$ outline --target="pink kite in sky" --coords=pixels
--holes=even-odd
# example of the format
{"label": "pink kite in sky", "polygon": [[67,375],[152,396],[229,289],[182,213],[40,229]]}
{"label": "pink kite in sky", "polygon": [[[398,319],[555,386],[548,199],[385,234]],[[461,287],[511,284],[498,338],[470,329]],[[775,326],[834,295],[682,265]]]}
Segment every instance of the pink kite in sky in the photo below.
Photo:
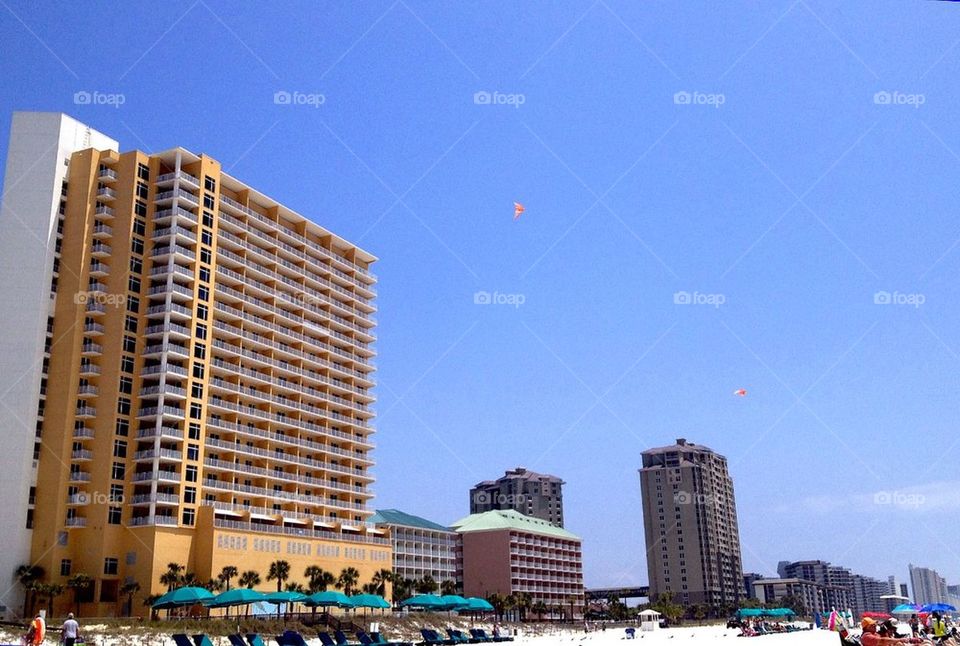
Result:
{"label": "pink kite in sky", "polygon": [[514,202],[514,220],[517,220],[520,216],[525,210],[525,207],[521,204],[517,202]]}

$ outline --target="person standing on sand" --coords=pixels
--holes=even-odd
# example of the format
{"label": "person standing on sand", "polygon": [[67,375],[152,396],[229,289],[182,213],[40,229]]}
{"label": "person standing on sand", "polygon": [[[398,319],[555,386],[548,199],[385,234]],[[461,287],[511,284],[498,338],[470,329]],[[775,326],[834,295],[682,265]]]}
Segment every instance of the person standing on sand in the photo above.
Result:
{"label": "person standing on sand", "polygon": [[26,642],[27,644],[40,645],[44,641],[46,630],[46,626],[43,617],[38,613],[35,618],[31,623]]}
{"label": "person standing on sand", "polygon": [[79,627],[78,623],[75,619],[73,613],[68,613],[66,621],[63,624],[61,628],[61,639],[64,646],[74,646],[75,643],[79,635]]}

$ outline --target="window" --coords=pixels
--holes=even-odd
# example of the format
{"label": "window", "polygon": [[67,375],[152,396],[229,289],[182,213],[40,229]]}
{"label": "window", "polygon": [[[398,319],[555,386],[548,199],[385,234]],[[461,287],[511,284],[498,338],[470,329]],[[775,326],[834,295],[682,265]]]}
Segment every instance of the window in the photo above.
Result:
{"label": "window", "polygon": [[131,411],[131,399],[124,397],[120,397],[118,400],[117,410],[118,414],[125,415],[129,415]]}
{"label": "window", "polygon": [[201,240],[202,244],[209,245],[213,245],[213,240],[212,233],[208,230],[203,230],[201,234]]}
{"label": "window", "polygon": [[149,168],[146,164],[138,163],[137,178],[145,180],[149,180],[150,174]]}
{"label": "window", "polygon": [[186,467],[185,472],[185,477],[187,482],[197,482],[198,472],[197,467],[192,465]]}
{"label": "window", "polygon": [[138,181],[136,187],[136,196],[139,198],[147,199],[149,194],[148,184]]}
{"label": "window", "polygon": [[138,297],[134,296],[127,296],[127,311],[137,313],[139,310],[140,301]]}
{"label": "window", "polygon": [[209,301],[210,291],[209,287],[201,285],[198,289],[198,296],[199,300],[204,301]]}
{"label": "window", "polygon": [[125,419],[117,419],[115,431],[117,435],[126,437],[129,433],[129,421]]}
{"label": "window", "polygon": [[195,399],[203,399],[204,388],[202,383],[194,382],[191,387],[191,397]]}
{"label": "window", "polygon": [[184,504],[195,504],[196,500],[196,487],[185,486],[184,491]]}
{"label": "window", "polygon": [[201,267],[199,273],[199,278],[201,282],[209,282],[211,273],[209,267]]}
{"label": "window", "polygon": [[134,207],[134,212],[137,216],[146,217],[147,213],[147,205],[143,201],[137,200]]}
{"label": "window", "polygon": [[131,252],[138,255],[142,255],[144,250],[144,246],[143,239],[137,237],[133,237],[131,243]]}
{"label": "window", "polygon": [[[108,507],[107,514],[107,520],[108,524],[113,525],[120,525],[122,520],[122,509],[119,507]],[[110,574],[109,572],[105,572],[105,574]],[[116,572],[112,573],[116,575]]]}
{"label": "window", "polygon": [[194,509],[184,509],[182,517],[182,524],[190,526],[194,525],[196,513]]}
{"label": "window", "polygon": [[190,423],[188,430],[188,439],[195,440],[200,440],[200,424],[196,423]]}
{"label": "window", "polygon": [[213,196],[205,194],[203,197],[203,207],[206,209],[211,209],[215,208],[215,201]]}
{"label": "window", "polygon": [[213,227],[213,221],[214,217],[212,213],[204,210],[202,218],[202,222],[203,226],[208,227]]}
{"label": "window", "polygon": [[200,259],[201,263],[206,264],[211,264],[212,257],[212,253],[210,249],[206,248],[201,248]]}
{"label": "window", "polygon": [[135,218],[133,226],[133,232],[138,235],[143,236],[145,235],[145,221],[140,218]]}
{"label": "window", "polygon": [[120,462],[114,462],[112,465],[111,478],[115,480],[123,480],[125,476],[125,465]]}
{"label": "window", "polygon": [[196,337],[201,340],[207,340],[207,326],[203,324],[197,324],[195,331]]}
{"label": "window", "polygon": [[198,304],[197,309],[197,315],[200,320],[208,320],[209,314],[209,306],[202,304]]}
{"label": "window", "polygon": [[60,576],[70,576],[72,563],[70,559],[62,559],[60,562]]}
{"label": "window", "polygon": [[118,575],[118,559],[116,558],[108,557],[104,559],[104,575]]}
{"label": "window", "polygon": [[135,363],[133,357],[128,356],[124,356],[121,360],[121,371],[128,374],[134,374],[134,367]]}
{"label": "window", "polygon": [[126,332],[136,333],[138,328],[138,320],[136,316],[127,315],[125,319],[125,323],[124,328]]}
{"label": "window", "polygon": [[190,419],[202,419],[202,405],[198,403],[192,403],[190,406]]}
{"label": "window", "polygon": [[123,485],[111,484],[110,487],[110,497],[109,502],[114,503],[123,503],[124,499],[124,489]]}
{"label": "window", "polygon": [[205,374],[205,366],[200,363],[194,363],[192,372],[195,379],[203,379]]}
{"label": "window", "polygon": [[130,272],[137,274],[142,274],[142,260],[137,258],[132,257],[130,260]]}
{"label": "window", "polygon": [[[117,458],[125,458],[127,455],[127,442],[124,440],[116,439],[114,442],[113,452],[113,456]],[[122,495],[122,489],[121,491],[121,497]]]}
{"label": "window", "polygon": [[189,444],[187,452],[187,459],[190,460],[195,461],[199,459],[199,445]]}
{"label": "window", "polygon": [[204,176],[204,188],[206,191],[215,192],[216,190],[216,181],[209,176]]}
{"label": "window", "polygon": [[123,352],[134,353],[136,352],[136,338],[132,336],[125,335],[123,339]]}

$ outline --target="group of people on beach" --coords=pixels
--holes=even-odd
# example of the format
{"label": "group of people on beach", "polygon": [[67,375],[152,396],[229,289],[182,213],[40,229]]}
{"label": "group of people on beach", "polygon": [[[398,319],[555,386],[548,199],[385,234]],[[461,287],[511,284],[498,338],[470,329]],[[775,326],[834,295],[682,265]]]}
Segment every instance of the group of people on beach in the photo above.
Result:
{"label": "group of people on beach", "polygon": [[[42,614],[37,614],[30,624],[26,634],[21,639],[21,646],[38,646],[43,643],[46,637],[47,629],[45,619]],[[74,646],[79,639],[79,625],[75,618],[73,613],[68,613],[67,617],[60,629],[60,643],[64,646]]]}
{"label": "group of people on beach", "polygon": [[900,636],[898,631],[899,623],[896,618],[890,618],[881,622],[869,617],[864,617],[861,621],[862,634],[859,641],[864,646],[891,646],[895,644],[910,643],[923,643],[932,640],[942,644],[960,644],[957,628],[948,617],[938,612],[932,612],[923,623],[916,614],[912,615],[908,623],[911,632],[910,636]]}

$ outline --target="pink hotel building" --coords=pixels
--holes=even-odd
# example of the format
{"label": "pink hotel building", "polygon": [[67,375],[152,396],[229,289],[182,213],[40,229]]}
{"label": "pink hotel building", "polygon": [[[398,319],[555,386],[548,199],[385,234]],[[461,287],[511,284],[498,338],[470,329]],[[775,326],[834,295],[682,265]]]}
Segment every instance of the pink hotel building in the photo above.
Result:
{"label": "pink hotel building", "polygon": [[495,510],[468,516],[453,524],[452,529],[459,533],[457,561],[458,565],[458,581],[462,582],[464,596],[486,597],[492,594],[528,593],[533,603],[541,601],[551,608],[560,608],[565,613],[572,611],[574,617],[582,613],[584,602],[581,544],[579,537],[546,521],[526,516],[513,510]]}

